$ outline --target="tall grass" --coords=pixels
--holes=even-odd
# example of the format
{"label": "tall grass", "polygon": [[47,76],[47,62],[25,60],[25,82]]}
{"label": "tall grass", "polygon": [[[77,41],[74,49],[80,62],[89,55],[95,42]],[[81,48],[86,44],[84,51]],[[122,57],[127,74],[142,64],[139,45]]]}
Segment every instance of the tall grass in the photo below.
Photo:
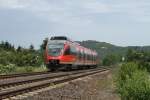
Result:
{"label": "tall grass", "polygon": [[36,66],[32,67],[34,66],[26,66],[22,67],[24,66],[20,67],[17,67],[17,66],[13,64],[11,64],[4,66],[5,65],[0,65],[0,74],[10,74],[21,73],[34,72],[47,71],[47,68],[44,66],[34,67]]}
{"label": "tall grass", "polygon": [[117,90],[120,95],[122,100],[150,100],[150,78],[148,72],[145,70],[143,70],[139,69],[139,68],[138,64],[134,63],[125,63],[127,64],[123,64],[120,68],[118,73],[116,83],[117,81],[116,87],[117,85]]}

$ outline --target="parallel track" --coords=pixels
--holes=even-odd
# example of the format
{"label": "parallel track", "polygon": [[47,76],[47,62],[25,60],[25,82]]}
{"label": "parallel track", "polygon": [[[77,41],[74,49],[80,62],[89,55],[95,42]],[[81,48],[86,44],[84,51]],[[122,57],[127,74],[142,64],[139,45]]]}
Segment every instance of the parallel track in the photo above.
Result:
{"label": "parallel track", "polygon": [[[55,74],[57,73],[51,74],[53,73],[49,74],[44,74],[31,76],[21,77],[23,80],[20,80],[20,77],[16,78],[15,77],[13,82],[13,78],[11,79],[12,78],[4,80],[3,81],[5,82],[1,83],[0,81],[0,89],[1,87],[0,94],[0,99],[3,99],[18,95],[19,94],[21,94],[27,92],[36,90],[41,88],[50,86],[50,84],[54,84],[54,85],[62,83],[76,79],[82,77],[98,73],[109,70],[110,69],[100,68],[99,69],[95,69],[85,70],[69,72],[59,73]],[[9,81],[10,79],[11,81],[11,82]],[[19,83],[21,84],[16,84]]]}
{"label": "parallel track", "polygon": [[43,72],[38,72],[24,73],[12,74],[4,75],[0,75],[0,79],[5,79],[19,77],[27,76],[36,75],[47,74],[49,72],[47,71]]}

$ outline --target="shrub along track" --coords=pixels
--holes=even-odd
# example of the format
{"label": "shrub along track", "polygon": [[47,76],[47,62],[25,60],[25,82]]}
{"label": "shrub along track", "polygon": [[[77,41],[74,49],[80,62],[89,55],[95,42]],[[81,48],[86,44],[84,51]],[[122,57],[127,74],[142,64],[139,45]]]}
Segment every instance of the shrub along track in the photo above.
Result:
{"label": "shrub along track", "polygon": [[109,70],[110,69],[102,68],[98,68],[96,69],[82,70],[78,71],[66,72],[53,73],[49,73],[45,74],[47,73],[37,75],[23,76],[11,78],[3,79],[0,80],[0,99],[3,99],[18,95],[24,93],[32,91],[43,88],[50,86],[52,84],[54,85],[70,81],[78,78],[83,77],[94,74],[102,72]]}

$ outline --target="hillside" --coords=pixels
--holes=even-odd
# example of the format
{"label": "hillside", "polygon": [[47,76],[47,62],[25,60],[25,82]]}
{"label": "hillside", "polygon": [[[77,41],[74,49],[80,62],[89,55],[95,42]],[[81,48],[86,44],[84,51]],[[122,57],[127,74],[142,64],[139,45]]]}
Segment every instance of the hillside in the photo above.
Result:
{"label": "hillside", "polygon": [[102,60],[106,55],[110,55],[111,54],[125,56],[126,53],[128,49],[133,49],[146,51],[150,51],[150,46],[142,46],[144,47],[138,46],[132,46],[124,47],[118,46],[108,43],[104,42],[100,42],[92,40],[86,40],[88,41],[84,41],[80,42],[78,41],[80,44],[88,48],[90,48],[97,51],[99,55],[99,56]]}

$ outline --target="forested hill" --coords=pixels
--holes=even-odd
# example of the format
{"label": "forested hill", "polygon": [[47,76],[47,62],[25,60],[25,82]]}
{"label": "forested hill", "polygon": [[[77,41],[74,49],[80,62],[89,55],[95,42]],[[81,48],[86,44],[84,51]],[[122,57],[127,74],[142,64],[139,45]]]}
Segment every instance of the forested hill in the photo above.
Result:
{"label": "forested hill", "polygon": [[144,47],[138,46],[132,46],[124,47],[118,46],[108,43],[104,42],[100,42],[92,40],[89,40],[80,42],[78,40],[78,44],[79,43],[83,46],[88,47],[86,48],[90,48],[97,51],[99,55],[99,57],[103,59],[106,55],[110,55],[113,54],[114,55],[125,56],[127,51],[129,50],[127,49],[133,49],[137,50],[150,51],[150,46],[142,46]]}

